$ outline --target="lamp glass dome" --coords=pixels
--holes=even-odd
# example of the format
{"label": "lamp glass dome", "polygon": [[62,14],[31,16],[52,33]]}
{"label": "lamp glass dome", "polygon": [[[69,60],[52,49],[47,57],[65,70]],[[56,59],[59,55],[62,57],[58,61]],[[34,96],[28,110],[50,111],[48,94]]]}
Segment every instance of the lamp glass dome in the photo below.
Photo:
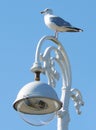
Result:
{"label": "lamp glass dome", "polygon": [[36,81],[29,83],[22,88],[18,94],[16,99],[13,105],[13,106],[15,109],[16,110],[20,113],[21,118],[27,122],[28,123],[32,125],[43,125],[47,123],[52,120],[54,116],[56,111],[57,111],[62,107],[62,103],[60,102],[56,93],[52,87],[45,83],[43,83],[40,81]]}
{"label": "lamp glass dome", "polygon": [[55,113],[48,114],[38,115],[32,115],[19,112],[20,117],[27,123],[34,126],[40,126],[48,124],[54,117],[55,115]]}

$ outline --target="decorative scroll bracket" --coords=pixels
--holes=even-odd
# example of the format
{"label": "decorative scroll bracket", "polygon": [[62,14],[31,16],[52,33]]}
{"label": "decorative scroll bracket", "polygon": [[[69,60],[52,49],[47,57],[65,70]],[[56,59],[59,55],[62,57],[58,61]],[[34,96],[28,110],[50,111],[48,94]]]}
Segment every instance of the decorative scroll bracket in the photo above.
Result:
{"label": "decorative scroll bracket", "polygon": [[81,112],[80,107],[84,105],[84,102],[82,98],[81,92],[77,89],[71,89],[71,97],[74,102],[74,104],[76,111],[77,114],[81,114]]}

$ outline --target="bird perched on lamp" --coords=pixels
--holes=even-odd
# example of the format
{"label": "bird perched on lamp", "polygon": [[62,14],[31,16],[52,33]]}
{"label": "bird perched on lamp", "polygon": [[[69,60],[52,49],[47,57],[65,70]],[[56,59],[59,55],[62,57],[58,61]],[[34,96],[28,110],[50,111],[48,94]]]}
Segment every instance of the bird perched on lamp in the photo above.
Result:
{"label": "bird perched on lamp", "polygon": [[53,15],[53,13],[52,9],[46,8],[45,10],[41,11],[41,14],[44,14],[44,21],[47,27],[55,31],[55,38],[58,38],[58,32],[82,32],[83,30],[79,28],[72,26],[71,24],[60,17]]}

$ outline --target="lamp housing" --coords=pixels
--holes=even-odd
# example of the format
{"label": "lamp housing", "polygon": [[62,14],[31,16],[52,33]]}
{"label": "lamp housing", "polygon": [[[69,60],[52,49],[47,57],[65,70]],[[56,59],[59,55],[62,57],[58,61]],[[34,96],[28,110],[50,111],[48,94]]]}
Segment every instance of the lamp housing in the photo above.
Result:
{"label": "lamp housing", "polygon": [[[13,105],[14,109],[18,111],[22,116],[23,119],[28,123],[34,125],[38,125],[47,124],[44,122],[48,122],[53,118],[55,114],[52,114],[59,110],[62,106],[62,104],[60,100],[59,100],[57,95],[55,91],[52,87],[47,84],[40,81],[33,81],[35,82],[31,82],[25,85],[19,92],[15,101]],[[41,116],[45,117],[43,118],[48,117],[45,119],[42,118],[42,121],[43,119],[42,124],[40,120],[35,123],[32,123],[33,118],[32,119],[31,121],[27,121],[29,120],[25,118],[29,117],[27,118],[31,117],[32,115],[35,119],[36,122],[36,117]],[[44,120],[48,119],[47,120],[47,121]]]}

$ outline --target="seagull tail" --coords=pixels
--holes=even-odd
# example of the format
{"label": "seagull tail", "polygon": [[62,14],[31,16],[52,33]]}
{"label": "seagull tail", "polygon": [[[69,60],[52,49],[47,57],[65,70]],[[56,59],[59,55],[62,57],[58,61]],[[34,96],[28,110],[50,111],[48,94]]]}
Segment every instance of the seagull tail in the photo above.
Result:
{"label": "seagull tail", "polygon": [[83,32],[83,30],[79,28],[73,27],[70,28],[66,31],[69,32]]}
{"label": "seagull tail", "polygon": [[65,29],[61,32],[65,31],[63,32],[83,32],[83,30],[79,28],[71,26],[67,27],[69,26],[62,28]]}
{"label": "seagull tail", "polygon": [[74,31],[75,30],[78,32],[83,32],[83,30],[79,28],[74,27]]}

